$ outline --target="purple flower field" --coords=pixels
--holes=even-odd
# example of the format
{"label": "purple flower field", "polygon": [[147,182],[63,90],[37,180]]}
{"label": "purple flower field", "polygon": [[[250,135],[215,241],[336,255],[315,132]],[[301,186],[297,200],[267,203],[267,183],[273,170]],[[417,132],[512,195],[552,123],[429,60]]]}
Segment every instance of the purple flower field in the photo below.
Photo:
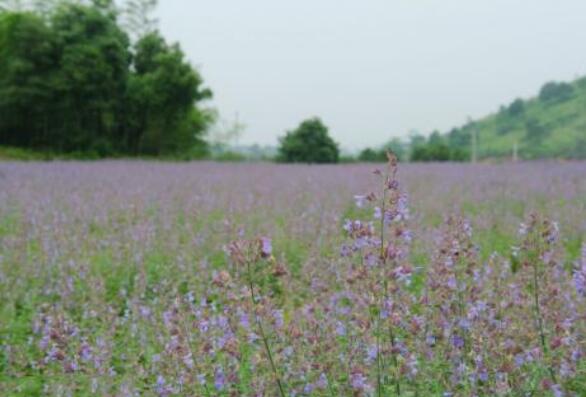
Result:
{"label": "purple flower field", "polygon": [[298,165],[134,162],[116,161],[98,162],[0,163],[0,396],[586,396],[586,163],[457,164],[397,165],[391,161],[374,172],[373,165],[306,166]]}

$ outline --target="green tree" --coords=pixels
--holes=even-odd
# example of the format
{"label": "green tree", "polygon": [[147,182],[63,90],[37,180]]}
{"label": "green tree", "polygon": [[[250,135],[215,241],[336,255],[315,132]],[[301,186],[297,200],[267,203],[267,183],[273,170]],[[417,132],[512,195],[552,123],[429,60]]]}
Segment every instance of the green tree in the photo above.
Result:
{"label": "green tree", "polygon": [[448,145],[438,131],[434,131],[428,139],[427,146],[427,161],[437,161],[442,162],[451,160],[451,156],[450,149]]}
{"label": "green tree", "polygon": [[396,156],[399,161],[405,160],[406,154],[406,145],[398,138],[392,138],[389,142],[384,145],[379,149],[367,148],[361,151],[358,157],[358,160],[364,162],[387,162],[387,152],[392,152]]}
{"label": "green tree", "polygon": [[[155,31],[141,37],[131,51],[128,35],[121,27],[114,2],[110,0],[62,1],[56,0],[23,2],[22,8],[30,6],[31,11],[13,11],[21,6],[14,1],[0,0],[5,8],[0,15],[0,144],[61,152],[91,153],[103,156],[117,153],[158,155],[163,154],[198,156],[205,154],[207,149],[203,134],[213,117],[212,113],[197,105],[211,96],[211,91],[202,87],[202,77],[189,63],[178,45],[170,45]],[[155,2],[150,0],[132,2],[153,7]]]}
{"label": "green tree", "polygon": [[507,112],[509,116],[515,117],[521,115],[524,111],[525,107],[525,103],[521,98],[517,98],[511,103],[507,109]]}
{"label": "green tree", "polygon": [[109,5],[106,1],[101,7],[71,4],[58,8],[52,18],[51,23],[57,39],[59,50],[59,67],[55,77],[54,88],[59,100],[61,125],[65,127],[61,134],[61,149],[68,151],[95,150],[105,155],[116,149],[122,149],[118,145],[123,126],[121,120],[124,113],[124,102],[130,62],[129,41],[127,35],[118,25],[115,17],[110,10]]}
{"label": "green tree", "polygon": [[318,117],[303,121],[295,130],[287,132],[285,136],[280,138],[280,144],[278,156],[278,160],[285,162],[324,163],[334,163],[338,162],[339,156],[339,149],[337,143],[329,136],[328,129]]}
{"label": "green tree", "polygon": [[65,3],[43,17],[31,12],[5,12],[0,17],[0,53],[3,60],[0,64],[0,112],[3,116],[0,122],[0,143],[10,145],[62,151],[95,151],[105,155],[113,152],[112,142],[116,142],[121,129],[120,119],[122,114],[130,56],[127,36],[116,24],[115,16],[97,7]]}
{"label": "green tree", "polygon": [[409,139],[409,146],[412,148],[422,145],[426,144],[426,137],[420,133],[414,132],[410,134]]}
{"label": "green tree", "polygon": [[384,162],[385,160],[384,153],[380,150],[375,150],[371,148],[364,148],[360,153],[358,157],[358,160],[362,162]]}
{"label": "green tree", "polygon": [[538,119],[534,118],[530,118],[525,122],[526,134],[526,140],[531,143],[541,143],[544,138],[548,135],[548,130]]}
{"label": "green tree", "polygon": [[469,156],[465,150],[459,147],[454,147],[449,145],[445,137],[441,135],[438,131],[434,131],[427,140],[423,141],[418,139],[416,144],[412,147],[411,154],[411,161],[418,162],[428,162],[463,161],[467,160]]}
{"label": "green tree", "polygon": [[570,151],[569,156],[570,158],[581,159],[586,159],[586,137],[580,137]]}
{"label": "green tree", "polygon": [[50,130],[51,126],[51,118],[54,113],[54,102],[57,98],[54,88],[54,75],[57,63],[57,40],[52,30],[48,27],[43,19],[32,13],[26,12],[5,12],[0,15],[0,144],[16,146],[43,147],[51,142]]}
{"label": "green tree", "polygon": [[447,140],[450,147],[459,148],[463,149],[470,147],[471,143],[471,136],[470,132],[463,128],[454,128],[447,134]]}
{"label": "green tree", "polygon": [[125,142],[135,153],[156,155],[184,152],[186,147],[190,150],[198,147],[201,151],[204,144],[202,136],[212,117],[211,113],[196,107],[196,104],[211,97],[211,90],[203,88],[202,78],[186,60],[183,53],[178,45],[168,45],[157,31],[140,39],[137,44],[134,65],[135,73],[131,75],[128,94],[130,113]]}
{"label": "green tree", "polygon": [[548,103],[561,102],[568,100],[574,95],[574,89],[572,85],[564,82],[549,82],[543,85],[539,93],[539,97],[540,101]]}

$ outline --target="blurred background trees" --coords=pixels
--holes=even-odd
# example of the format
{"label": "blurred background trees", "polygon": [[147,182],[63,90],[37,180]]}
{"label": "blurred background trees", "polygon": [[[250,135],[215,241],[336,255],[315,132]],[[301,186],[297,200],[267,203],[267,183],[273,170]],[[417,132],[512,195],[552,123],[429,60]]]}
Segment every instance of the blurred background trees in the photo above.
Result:
{"label": "blurred background trees", "polygon": [[205,106],[213,93],[204,86],[202,76],[189,62],[178,44],[167,42],[157,29],[158,21],[153,15],[158,0],[0,0],[0,148],[25,150],[49,156],[62,154],[83,157],[138,156],[163,156],[189,159],[207,157],[219,160],[268,160],[322,163],[345,161],[385,162],[387,149],[405,161],[451,161],[556,158],[586,158],[586,76],[571,82],[547,81],[533,98],[518,98],[500,106],[498,110],[474,121],[469,120],[444,132],[436,131],[426,135],[416,134],[405,140],[394,138],[358,152],[350,150],[342,151],[330,136],[327,127],[318,119],[305,120],[295,131],[287,133],[277,146],[242,145],[238,140],[244,128],[237,117],[233,124],[224,125],[217,112]]}
{"label": "blurred background trees", "polygon": [[389,142],[385,144],[381,147],[377,149],[370,148],[366,148],[361,151],[358,156],[358,161],[363,162],[379,162],[379,163],[387,161],[387,151],[394,153],[397,158],[401,161],[405,161],[408,160],[407,151],[409,146],[403,142],[398,138],[392,138]]}
{"label": "blurred background trees", "polygon": [[549,102],[562,102],[568,100],[573,97],[574,89],[571,84],[563,82],[549,82],[543,85],[539,93],[539,100],[546,103]]}
{"label": "blurred background trees", "polygon": [[[411,142],[410,149],[411,149],[410,160],[415,161],[429,162],[434,161],[438,162],[453,161],[468,161],[470,157],[469,153],[456,142],[458,142],[455,138],[456,134],[454,131],[452,135],[445,136],[441,135],[438,131],[434,131],[428,138],[419,138]],[[450,143],[450,137],[452,138]]]}
{"label": "blurred background trees", "polygon": [[[90,2],[37,2],[26,8],[13,0],[4,2],[0,16],[0,131],[0,144],[63,153],[80,152],[102,157],[114,155],[169,155],[186,154],[196,157],[208,153],[203,134],[214,116],[200,105],[213,94],[204,85],[200,74],[189,64],[178,44],[168,44],[156,29],[156,21],[150,19],[149,14],[157,3],[152,0],[130,1],[125,11],[119,11],[110,0],[94,0]],[[121,20],[127,21],[127,29],[122,28]],[[131,44],[130,36],[137,40]]]}

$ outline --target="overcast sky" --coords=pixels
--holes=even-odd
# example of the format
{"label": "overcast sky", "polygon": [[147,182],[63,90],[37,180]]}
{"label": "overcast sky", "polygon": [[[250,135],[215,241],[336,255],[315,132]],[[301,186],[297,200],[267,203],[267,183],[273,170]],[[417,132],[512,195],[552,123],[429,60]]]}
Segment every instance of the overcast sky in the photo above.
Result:
{"label": "overcast sky", "polygon": [[343,147],[353,149],[380,144],[393,137],[406,137],[411,129],[426,133],[434,129],[446,130],[465,121],[467,116],[480,117],[519,97],[533,96],[543,83],[550,80],[569,80],[586,73],[586,0],[200,0],[161,0],[157,14],[163,34],[169,39],[180,42],[192,63],[199,68],[207,84],[214,92],[213,104],[225,119],[234,119],[236,112],[247,127],[239,143],[276,144],[278,137],[307,117],[319,115],[329,127],[332,135]]}

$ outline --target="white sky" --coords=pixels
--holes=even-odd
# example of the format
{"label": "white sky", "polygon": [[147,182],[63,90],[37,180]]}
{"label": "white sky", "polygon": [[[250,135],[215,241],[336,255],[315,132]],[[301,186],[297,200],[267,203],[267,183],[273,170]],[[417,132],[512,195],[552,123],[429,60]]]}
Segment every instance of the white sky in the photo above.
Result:
{"label": "white sky", "polygon": [[517,98],[534,95],[543,83],[550,80],[570,80],[586,72],[586,0],[250,0],[161,0],[157,13],[163,34],[170,40],[178,41],[215,95],[212,105],[218,109],[223,118],[234,119],[236,112],[247,127],[239,143],[277,144],[277,137],[307,117],[319,115],[329,127],[332,135],[343,147],[353,149],[380,144],[392,137],[404,137],[413,129],[426,133],[436,128],[444,131],[465,121],[467,116],[480,117]]}

